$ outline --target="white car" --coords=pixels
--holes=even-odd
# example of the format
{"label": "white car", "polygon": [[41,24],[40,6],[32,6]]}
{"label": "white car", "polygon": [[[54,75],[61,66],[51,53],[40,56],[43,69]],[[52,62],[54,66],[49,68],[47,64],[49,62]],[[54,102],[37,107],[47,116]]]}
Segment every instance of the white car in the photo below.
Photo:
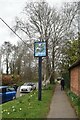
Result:
{"label": "white car", "polygon": [[27,84],[23,84],[20,88],[20,92],[22,93],[23,92],[31,92],[32,90],[32,86],[28,86]]}
{"label": "white car", "polygon": [[35,91],[36,87],[35,83],[30,82],[26,84],[28,85],[26,86],[31,86],[32,88],[33,91],[34,89]]}
{"label": "white car", "polygon": [[24,83],[20,88],[20,92],[31,92],[31,91],[36,89],[36,87],[34,83],[28,82],[30,83]]}

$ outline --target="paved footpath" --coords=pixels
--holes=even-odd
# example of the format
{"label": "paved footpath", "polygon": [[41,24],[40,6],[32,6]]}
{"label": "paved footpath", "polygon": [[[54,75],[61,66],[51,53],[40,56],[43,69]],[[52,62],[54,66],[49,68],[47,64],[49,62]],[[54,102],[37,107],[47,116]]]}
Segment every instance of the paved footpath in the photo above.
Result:
{"label": "paved footpath", "polygon": [[55,89],[55,90],[52,100],[50,108],[50,111],[47,117],[48,118],[77,118],[77,117],[73,108],[72,107],[66,94],[64,91],[61,91],[60,86],[61,85],[57,85]]}

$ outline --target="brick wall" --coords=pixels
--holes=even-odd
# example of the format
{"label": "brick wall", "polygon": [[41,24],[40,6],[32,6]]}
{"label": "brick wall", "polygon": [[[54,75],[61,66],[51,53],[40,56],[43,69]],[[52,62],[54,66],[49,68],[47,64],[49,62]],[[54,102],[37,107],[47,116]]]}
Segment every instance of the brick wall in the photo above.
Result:
{"label": "brick wall", "polygon": [[77,95],[79,95],[80,93],[80,66],[74,66],[76,67],[72,68],[70,73],[71,79],[70,88],[71,86],[71,91],[75,93]]}

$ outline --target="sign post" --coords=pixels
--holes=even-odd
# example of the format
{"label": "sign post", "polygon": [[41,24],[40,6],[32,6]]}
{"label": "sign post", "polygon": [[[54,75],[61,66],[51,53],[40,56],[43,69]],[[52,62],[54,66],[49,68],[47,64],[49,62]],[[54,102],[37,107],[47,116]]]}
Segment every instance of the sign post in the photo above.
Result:
{"label": "sign post", "polygon": [[38,100],[41,101],[42,99],[42,57],[46,57],[46,42],[42,42],[41,41],[37,42],[34,42],[34,55],[35,57],[39,57],[39,68],[38,72],[39,74],[38,87]]}
{"label": "sign post", "polygon": [[42,98],[42,94],[41,96],[42,90],[42,57],[39,57],[39,72],[38,70],[39,75],[38,86],[38,100],[41,100]]}

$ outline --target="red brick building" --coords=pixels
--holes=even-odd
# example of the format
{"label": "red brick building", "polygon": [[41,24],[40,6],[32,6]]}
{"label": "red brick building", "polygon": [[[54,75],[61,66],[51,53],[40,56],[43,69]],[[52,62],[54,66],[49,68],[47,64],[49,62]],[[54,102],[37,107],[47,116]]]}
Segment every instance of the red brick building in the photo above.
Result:
{"label": "red brick building", "polygon": [[70,72],[70,88],[72,92],[79,96],[80,96],[80,60],[76,62],[69,68]]}

